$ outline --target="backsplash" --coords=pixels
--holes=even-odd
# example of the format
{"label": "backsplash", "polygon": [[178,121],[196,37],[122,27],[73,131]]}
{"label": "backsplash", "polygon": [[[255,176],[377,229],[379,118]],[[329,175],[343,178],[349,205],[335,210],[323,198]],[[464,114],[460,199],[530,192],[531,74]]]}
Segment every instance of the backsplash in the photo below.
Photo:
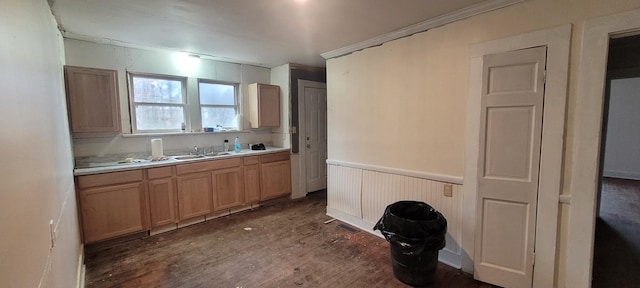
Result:
{"label": "backsplash", "polygon": [[193,151],[193,147],[197,145],[202,154],[203,149],[207,152],[211,152],[211,148],[215,152],[223,151],[223,141],[227,138],[231,144],[236,137],[240,137],[242,149],[248,149],[248,144],[262,143],[268,146],[274,147],[271,131],[256,130],[250,131],[222,133],[195,133],[177,134],[173,135],[169,134],[160,136],[121,136],[90,138],[81,138],[73,139],[74,158],[76,167],[83,167],[90,163],[102,163],[120,161],[127,158],[142,159],[148,159],[151,155],[151,139],[160,138],[163,140],[163,150],[165,156],[185,155]]}

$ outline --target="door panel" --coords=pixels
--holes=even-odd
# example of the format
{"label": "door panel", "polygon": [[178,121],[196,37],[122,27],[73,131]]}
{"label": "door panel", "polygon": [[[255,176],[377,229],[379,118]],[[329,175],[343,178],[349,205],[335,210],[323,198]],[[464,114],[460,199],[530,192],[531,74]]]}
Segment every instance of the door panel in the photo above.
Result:
{"label": "door panel", "polygon": [[304,108],[304,125],[305,147],[306,192],[312,192],[327,188],[327,177],[326,162],[327,156],[326,115],[327,111],[326,92],[326,88],[322,87],[317,87],[303,86]]}
{"label": "door panel", "polygon": [[532,133],[534,117],[534,107],[530,106],[523,106],[519,107],[501,107],[487,108],[487,122],[486,131],[487,137],[486,146],[485,171],[485,178],[518,180],[519,181],[530,181],[531,176],[530,173]]}
{"label": "door panel", "polygon": [[482,281],[506,287],[531,287],[532,283],[537,199],[544,96],[544,71],[546,60],[546,47],[533,48],[485,56],[483,60],[483,92],[481,100],[481,121],[480,146],[478,166],[478,182],[476,248],[474,263],[474,277]]}
{"label": "door panel", "polygon": [[[529,205],[521,203],[504,201],[489,199],[485,199],[484,203],[483,228],[483,244],[482,248],[483,254],[483,263],[499,266],[516,271],[522,271],[525,269],[526,251],[528,227],[527,217]],[[512,235],[509,237],[504,237],[504,235]]]}

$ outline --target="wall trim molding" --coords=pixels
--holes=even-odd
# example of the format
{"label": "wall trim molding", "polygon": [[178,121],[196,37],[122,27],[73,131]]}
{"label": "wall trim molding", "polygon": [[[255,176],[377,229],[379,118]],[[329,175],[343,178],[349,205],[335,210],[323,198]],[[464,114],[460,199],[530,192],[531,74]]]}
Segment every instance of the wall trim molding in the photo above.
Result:
{"label": "wall trim molding", "polygon": [[576,95],[580,95],[580,101],[576,101],[574,120],[574,134],[572,155],[573,165],[571,173],[569,190],[572,197],[572,207],[569,215],[566,254],[567,271],[567,283],[560,283],[559,286],[576,287],[589,287],[591,283],[594,245],[598,182],[600,166],[602,122],[607,61],[609,39],[611,35],[627,33],[640,30],[640,9],[634,10],[588,19],[584,22],[584,28],[582,32],[582,42],[577,44],[582,48],[578,64]]}
{"label": "wall trim molding", "polygon": [[463,178],[458,176],[454,176],[434,173],[422,172],[418,171],[395,168],[373,165],[358,163],[349,162],[337,160],[329,159],[325,162],[329,165],[341,166],[385,173],[406,176],[441,182],[454,184],[461,185],[463,184]]}
{"label": "wall trim molding", "polygon": [[86,267],[84,263],[84,244],[81,243],[80,246],[79,251],[80,249],[80,254],[78,258],[77,269],[77,273],[76,280],[77,286],[75,287],[80,288],[85,287],[85,281]]}
{"label": "wall trim molding", "polygon": [[573,195],[560,195],[559,198],[559,203],[566,204],[571,204],[572,196]]}
{"label": "wall trim molding", "polygon": [[350,54],[357,51],[376,46],[378,46],[390,41],[409,36],[451,23],[502,8],[525,1],[526,0],[495,0],[481,3],[468,7],[437,17],[391,32],[360,42],[347,46],[320,54],[325,59],[330,59]]}
{"label": "wall trim molding", "polygon": [[640,180],[640,173],[633,171],[629,171],[609,170],[604,170],[603,172],[603,176],[605,177],[618,178],[636,180]]}

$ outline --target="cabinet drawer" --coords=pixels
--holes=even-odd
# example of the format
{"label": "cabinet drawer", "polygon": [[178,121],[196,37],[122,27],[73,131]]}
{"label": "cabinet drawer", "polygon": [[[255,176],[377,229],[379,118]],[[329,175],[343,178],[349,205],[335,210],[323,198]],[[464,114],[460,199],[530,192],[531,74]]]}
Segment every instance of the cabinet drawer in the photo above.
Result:
{"label": "cabinet drawer", "polygon": [[153,168],[147,169],[148,177],[150,179],[154,179],[171,177],[173,174],[173,167],[171,166],[167,166],[169,167],[165,167]]}
{"label": "cabinet drawer", "polygon": [[208,171],[227,168],[238,167],[242,165],[242,158],[231,158],[231,159],[204,161],[195,163],[178,165],[177,164],[176,169],[177,175],[181,175],[191,173]]}
{"label": "cabinet drawer", "polygon": [[281,161],[289,160],[290,159],[290,155],[288,151],[287,152],[283,152],[268,154],[260,156],[262,157],[262,164],[267,163]]}
{"label": "cabinet drawer", "polygon": [[260,156],[252,156],[248,157],[244,157],[243,160],[243,164],[245,165],[258,164],[260,161]]}
{"label": "cabinet drawer", "polygon": [[143,177],[142,170],[130,170],[132,171],[127,171],[108,173],[91,175],[81,176],[77,176],[77,184],[79,188],[83,188],[100,186],[133,182],[142,181]]}

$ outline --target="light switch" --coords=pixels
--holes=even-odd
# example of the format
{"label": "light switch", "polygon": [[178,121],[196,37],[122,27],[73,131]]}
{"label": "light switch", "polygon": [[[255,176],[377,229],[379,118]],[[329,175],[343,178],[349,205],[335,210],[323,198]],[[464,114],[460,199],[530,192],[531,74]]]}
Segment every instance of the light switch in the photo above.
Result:
{"label": "light switch", "polygon": [[445,197],[452,197],[452,184],[444,184],[444,193],[443,193]]}

